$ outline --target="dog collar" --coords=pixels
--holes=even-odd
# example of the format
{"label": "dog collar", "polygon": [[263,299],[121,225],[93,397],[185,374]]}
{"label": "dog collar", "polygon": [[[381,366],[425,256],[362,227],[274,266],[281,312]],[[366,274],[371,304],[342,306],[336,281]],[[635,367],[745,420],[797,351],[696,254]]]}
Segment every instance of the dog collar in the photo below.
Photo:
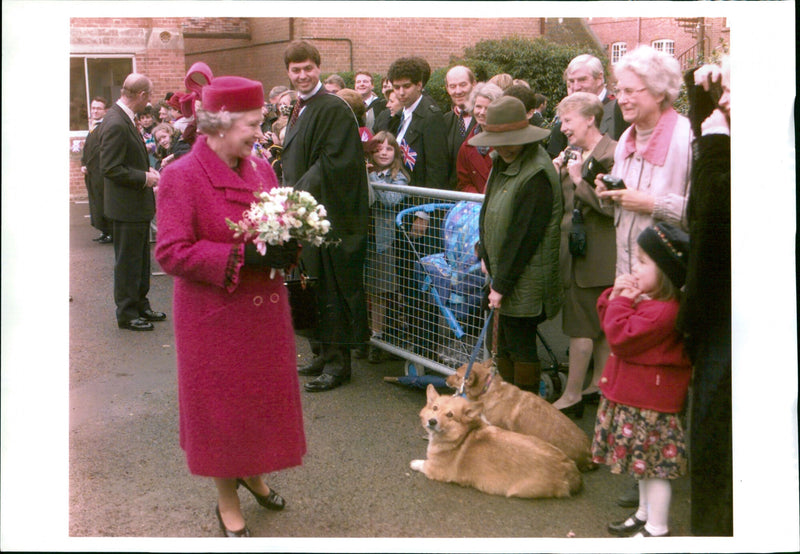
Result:
{"label": "dog collar", "polygon": [[486,393],[492,382],[493,378],[497,373],[497,369],[495,364],[493,362],[492,367],[492,368],[490,372],[485,385],[481,393],[482,394]]}

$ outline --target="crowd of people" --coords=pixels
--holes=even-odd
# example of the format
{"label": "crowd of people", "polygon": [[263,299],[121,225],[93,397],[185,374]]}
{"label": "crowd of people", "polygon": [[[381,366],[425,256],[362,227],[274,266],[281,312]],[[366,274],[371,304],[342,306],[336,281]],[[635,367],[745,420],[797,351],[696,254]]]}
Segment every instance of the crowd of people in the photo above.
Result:
{"label": "crowd of people", "polygon": [[[692,532],[699,535],[732,535],[730,407],[730,116],[728,64],[704,66],[683,76],[676,59],[644,45],[623,56],[614,67],[615,94],[607,82],[602,62],[592,55],[577,55],[563,72],[568,95],[557,103],[555,121],[547,122],[541,114],[548,100],[522,80],[503,73],[480,83],[466,65],[451,66],[444,79],[452,107],[444,113],[425,90],[432,68],[420,57],[398,57],[377,85],[371,73],[358,70],[352,90],[337,74],[321,80],[322,55],[311,43],[290,42],[283,57],[291,88],[279,84],[265,95],[262,83],[235,76],[215,77],[202,61],[187,72],[186,89],[151,104],[151,80],[137,73],[127,77],[118,103],[95,97],[91,103],[92,122],[83,157],[93,226],[101,232],[98,242],[115,244],[114,296],[119,328],[144,332],[168,317],[149,305],[150,221],[157,215],[156,259],[175,280],[174,311],[180,406],[180,441],[192,473],[213,478],[218,494],[216,513],[222,534],[233,537],[249,535],[236,492],[241,484],[266,508],[280,510],[286,503],[260,476],[301,463],[306,450],[297,376],[311,377],[302,387],[309,392],[331,391],[351,380],[353,353],[363,353],[371,335],[381,338],[396,279],[410,278],[410,260],[395,259],[393,213],[413,204],[413,194],[372,189],[371,183],[483,193],[476,252],[486,277],[486,300],[499,320],[492,333],[497,371],[507,381],[538,392],[541,368],[534,341],[538,324],[561,313],[563,333],[570,338],[567,387],[553,405],[576,418],[582,417],[587,404],[598,403],[592,449],[595,462],[635,478],[632,515],[607,527],[613,536],[667,536],[672,480],[692,471]],[[237,220],[257,193],[282,185],[310,193],[326,207],[336,248],[288,242],[261,250],[234,237],[224,219]],[[315,357],[297,369],[291,315],[283,273],[298,265],[316,281],[318,322],[309,335]],[[420,210],[410,228],[417,253],[436,251],[437,223]],[[688,119],[673,108],[685,78],[691,105]],[[373,346],[365,353],[370,362],[381,361],[381,351]],[[686,431],[687,398],[691,394],[691,434]],[[389,281],[373,279],[378,272],[394,276]]]}

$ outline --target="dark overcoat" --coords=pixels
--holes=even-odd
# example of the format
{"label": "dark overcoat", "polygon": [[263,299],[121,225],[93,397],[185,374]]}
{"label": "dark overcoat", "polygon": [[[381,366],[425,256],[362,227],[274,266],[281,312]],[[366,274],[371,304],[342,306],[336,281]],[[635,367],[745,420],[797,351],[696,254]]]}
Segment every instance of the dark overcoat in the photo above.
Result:
{"label": "dark overcoat", "polygon": [[320,313],[319,338],[323,343],[355,344],[368,340],[369,334],[363,279],[363,270],[367,246],[369,214],[368,182],[363,150],[356,119],[348,104],[338,96],[320,92],[307,101],[295,124],[287,128],[281,160],[284,185],[309,192],[325,207],[331,224],[330,239],[339,241],[338,246],[304,247],[302,257],[306,271],[313,277],[319,277],[318,293]]}
{"label": "dark overcoat", "polygon": [[286,289],[280,272],[270,278],[270,269],[257,269],[243,266],[243,244],[225,224],[226,217],[238,222],[255,198],[254,191],[270,190],[279,184],[269,164],[252,156],[240,161],[240,174],[228,167],[207,145],[205,137],[199,136],[191,152],[164,168],[158,190],[158,237],[155,254],[164,271],[174,276],[174,322],[177,352],[181,447],[185,450],[190,471],[194,474],[223,478],[241,477],[267,473],[300,464],[306,449],[296,365],[295,341]]}

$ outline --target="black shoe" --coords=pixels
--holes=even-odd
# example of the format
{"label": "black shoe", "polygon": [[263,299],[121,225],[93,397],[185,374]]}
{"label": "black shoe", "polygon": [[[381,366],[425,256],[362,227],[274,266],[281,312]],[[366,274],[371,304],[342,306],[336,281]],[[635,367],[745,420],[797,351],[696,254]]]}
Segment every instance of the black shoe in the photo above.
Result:
{"label": "black shoe", "polygon": [[140,318],[150,322],[157,321],[164,321],[167,317],[165,313],[161,312],[157,312],[150,309],[147,309],[140,313]]}
{"label": "black shoe", "polygon": [[323,356],[315,356],[310,363],[307,364],[298,368],[298,374],[302,376],[313,376],[315,377],[321,375],[326,362]]}
{"label": "black shoe", "polygon": [[304,384],[304,389],[308,392],[320,392],[335,389],[351,379],[349,376],[345,377],[341,377],[325,373],[323,373],[315,379]]}
{"label": "black shoe", "polygon": [[228,529],[225,525],[222,519],[219,509],[218,504],[215,508],[216,516],[217,516],[220,528],[224,537],[232,538],[247,537],[251,537],[250,532],[246,524],[241,530],[235,531]]}
{"label": "black shoe", "polygon": [[621,521],[609,523],[607,527],[610,534],[617,536],[630,536],[642,530],[646,522],[638,519],[634,513],[627,518]]}
{"label": "black shoe", "polygon": [[639,487],[638,482],[634,482],[633,487],[628,489],[627,491],[619,496],[616,502],[619,506],[624,507],[638,507],[639,503]]}
{"label": "black shoe", "polygon": [[105,244],[112,243],[113,239],[111,235],[105,234],[95,240],[101,244]]}
{"label": "black shoe", "polygon": [[154,330],[153,324],[141,317],[135,319],[124,322],[118,322],[119,329],[125,329],[135,331],[150,331]]}
{"label": "black shoe", "polygon": [[584,409],[584,400],[582,399],[576,403],[564,408],[560,408],[560,411],[566,415],[575,415],[575,417],[579,419],[583,417]]}
{"label": "black shoe", "polygon": [[239,485],[241,485],[250,492],[261,506],[271,510],[279,511],[285,509],[285,500],[278,494],[270,488],[270,491],[268,495],[261,495],[250,488],[244,479],[237,479],[237,489]]}

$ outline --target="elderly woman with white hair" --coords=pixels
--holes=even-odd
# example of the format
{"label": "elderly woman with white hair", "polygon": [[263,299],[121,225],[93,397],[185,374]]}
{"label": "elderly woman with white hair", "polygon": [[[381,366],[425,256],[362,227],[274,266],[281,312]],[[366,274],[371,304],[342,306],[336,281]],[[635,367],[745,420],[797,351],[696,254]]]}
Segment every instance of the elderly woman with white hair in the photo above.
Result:
{"label": "elderly woman with white hair", "polygon": [[467,108],[472,114],[476,121],[476,125],[462,144],[459,150],[456,161],[457,177],[457,189],[462,192],[483,193],[492,165],[490,154],[491,148],[487,146],[477,147],[469,144],[468,140],[481,132],[486,122],[486,115],[489,104],[503,95],[503,90],[495,84],[482,82],[475,85],[470,95]]}
{"label": "elderly woman with white hair", "polygon": [[679,93],[682,77],[678,60],[648,46],[641,46],[621,58],[615,67],[617,82],[617,100],[624,119],[631,125],[620,137],[615,153],[612,175],[623,180],[625,188],[611,190],[600,177],[596,181],[599,197],[614,203],[617,250],[616,275],[631,273],[635,255],[636,237],[646,228],[660,221],[671,223],[685,228],[685,206],[689,190],[693,135],[688,119],[675,111],[673,104]]}

